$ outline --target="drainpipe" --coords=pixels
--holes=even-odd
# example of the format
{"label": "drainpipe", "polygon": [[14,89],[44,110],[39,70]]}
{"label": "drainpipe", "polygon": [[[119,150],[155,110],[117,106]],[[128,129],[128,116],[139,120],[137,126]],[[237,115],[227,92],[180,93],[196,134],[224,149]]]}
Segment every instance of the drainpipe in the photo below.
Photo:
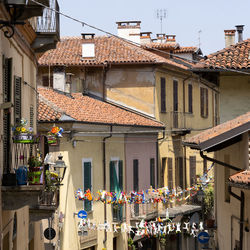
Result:
{"label": "drainpipe", "polygon": [[[107,191],[106,190],[106,139],[111,138],[112,136],[112,126],[110,126],[110,135],[103,138],[102,145],[103,143],[103,190]],[[107,207],[106,198],[105,196],[104,213],[104,221],[106,224],[107,220]],[[107,236],[107,232],[108,231],[104,230],[105,234],[104,241],[103,239],[103,244],[105,244],[106,246]]]}
{"label": "drainpipe", "polygon": [[202,158],[212,162],[223,166],[229,168],[233,170],[238,171],[243,170],[239,168],[231,165],[227,163],[223,162],[220,161],[213,158],[207,157],[209,156],[204,155],[202,151],[200,151],[200,155]]}
{"label": "drainpipe", "polygon": [[[157,175],[157,189],[159,185],[159,144],[158,146],[159,141],[165,138],[165,129],[162,133],[162,137],[158,138],[157,137],[156,148],[156,159]],[[164,180],[162,184],[161,182],[161,186],[164,182]]]}
{"label": "drainpipe", "polygon": [[102,80],[103,94],[102,92],[103,96],[103,100],[106,100],[106,78],[108,70],[109,70],[108,65],[109,64],[105,64],[103,67],[103,73],[102,71],[103,75]]}
{"label": "drainpipe", "polygon": [[239,196],[236,194],[232,192],[232,187],[230,186],[229,185],[228,190],[229,192],[231,196],[232,196],[238,200],[240,201],[240,229],[239,236],[240,246],[239,250],[243,250],[243,235],[244,219],[244,212],[245,198],[244,193],[245,192],[241,191],[241,196]]}

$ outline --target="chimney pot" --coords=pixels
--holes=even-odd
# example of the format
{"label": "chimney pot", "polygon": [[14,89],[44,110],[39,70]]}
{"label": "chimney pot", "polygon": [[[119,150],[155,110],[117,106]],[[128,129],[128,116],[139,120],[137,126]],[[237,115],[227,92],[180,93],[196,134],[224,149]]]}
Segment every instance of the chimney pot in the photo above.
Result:
{"label": "chimney pot", "polygon": [[95,57],[95,45],[94,40],[95,34],[93,33],[82,33],[82,57],[85,59],[94,59]]}
{"label": "chimney pot", "polygon": [[230,46],[235,44],[235,34],[236,30],[224,30],[225,36],[225,46],[226,48],[230,47]]}
{"label": "chimney pot", "polygon": [[243,40],[243,31],[244,25],[237,25],[235,26],[238,34],[238,42],[242,42]]}
{"label": "chimney pot", "polygon": [[151,42],[151,36],[152,32],[141,32],[140,35],[140,43],[142,44],[146,44]]}

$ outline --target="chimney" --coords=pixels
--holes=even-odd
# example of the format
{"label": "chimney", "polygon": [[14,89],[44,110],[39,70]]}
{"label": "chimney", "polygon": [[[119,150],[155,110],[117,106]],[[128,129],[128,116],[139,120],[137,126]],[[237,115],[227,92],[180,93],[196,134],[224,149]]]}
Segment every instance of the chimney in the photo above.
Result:
{"label": "chimney", "polygon": [[238,34],[238,42],[242,42],[243,40],[243,29],[244,25],[237,25],[235,26]]}
{"label": "chimney", "polygon": [[65,74],[65,67],[61,66],[60,66],[53,68],[53,88],[60,91],[65,92],[65,79],[66,81]]}
{"label": "chimney", "polygon": [[175,40],[176,35],[166,35],[166,43],[176,43],[176,38]]}
{"label": "chimney", "polygon": [[224,30],[225,34],[225,48],[231,47],[230,46],[235,44],[235,34],[236,30]]}
{"label": "chimney", "polygon": [[140,27],[141,21],[120,21],[115,23],[119,26],[117,26],[118,36],[125,39],[135,43],[140,44],[140,37],[141,29]]}
{"label": "chimney", "polygon": [[95,57],[95,45],[94,40],[95,34],[93,33],[82,33],[82,57],[85,59],[94,59]]}
{"label": "chimney", "polygon": [[142,44],[146,44],[151,43],[151,36],[152,32],[141,32],[140,35],[140,43]]}
{"label": "chimney", "polygon": [[158,33],[160,34],[156,34],[157,38],[157,42],[160,43],[165,43],[166,41],[166,37],[164,33]]}

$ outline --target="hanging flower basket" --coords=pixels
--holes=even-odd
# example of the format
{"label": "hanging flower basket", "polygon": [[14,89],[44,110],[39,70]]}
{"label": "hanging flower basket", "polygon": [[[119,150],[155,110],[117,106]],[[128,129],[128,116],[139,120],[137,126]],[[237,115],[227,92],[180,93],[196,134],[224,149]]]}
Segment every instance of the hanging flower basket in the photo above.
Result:
{"label": "hanging flower basket", "polygon": [[57,145],[58,143],[56,135],[52,135],[54,134],[50,135],[47,136],[48,144],[52,146],[53,145]]}
{"label": "hanging flower basket", "polygon": [[33,135],[28,133],[22,133],[14,135],[14,143],[33,143],[34,141]]}

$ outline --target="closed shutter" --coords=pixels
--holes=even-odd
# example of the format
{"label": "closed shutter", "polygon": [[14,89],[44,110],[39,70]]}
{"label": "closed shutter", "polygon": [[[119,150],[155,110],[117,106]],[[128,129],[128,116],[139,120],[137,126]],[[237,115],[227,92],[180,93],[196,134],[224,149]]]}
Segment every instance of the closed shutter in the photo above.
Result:
{"label": "closed shutter", "polygon": [[139,187],[139,172],[138,165],[138,161],[139,160],[135,159],[133,161],[133,189],[136,193],[138,191]]}
{"label": "closed shutter", "polygon": [[191,84],[189,84],[188,87],[188,111],[189,113],[193,113],[193,89]]}
{"label": "closed shutter", "polygon": [[208,89],[204,89],[205,91],[205,108],[206,106],[205,113],[205,117],[208,117]]}
{"label": "closed shutter", "polygon": [[[89,189],[91,191],[92,186],[91,183],[91,162],[84,162],[84,192]],[[91,211],[92,206],[91,201],[85,200],[84,203],[84,207],[85,211]]]}
{"label": "closed shutter", "polygon": [[161,112],[166,112],[166,82],[165,78],[161,77]]}
{"label": "closed shutter", "polygon": [[150,161],[150,186],[152,186],[152,188],[155,188],[155,163],[154,158],[151,158]]}
{"label": "closed shutter", "polygon": [[162,157],[161,170],[161,182],[162,186],[165,186],[165,178],[166,164],[167,159],[164,157],[163,159]]}
{"label": "closed shutter", "polygon": [[167,160],[168,174],[168,187],[170,190],[173,189],[173,169],[172,162],[172,158],[168,158]]}
{"label": "closed shutter", "polygon": [[116,176],[115,163],[114,161],[110,161],[110,192],[115,192],[116,190],[116,181],[117,177]]}
{"label": "closed shutter", "polygon": [[190,168],[190,186],[191,186],[196,183],[196,156],[190,156],[189,160]]}
{"label": "closed shutter", "polygon": [[184,184],[183,171],[184,170],[183,167],[183,157],[179,157],[178,160],[179,165],[178,163],[179,167],[179,185],[182,189],[184,188]]}
{"label": "closed shutter", "polygon": [[207,172],[207,161],[205,158],[203,161],[203,174],[206,174]]}
{"label": "closed shutter", "polygon": [[15,76],[14,79],[15,84],[14,89],[15,96],[14,97],[14,117],[15,123],[16,125],[20,123],[21,119],[21,88],[21,77],[19,77]]}
{"label": "closed shutter", "polygon": [[[10,171],[11,164],[10,163],[10,151],[11,131],[11,115],[9,111],[10,110],[4,110],[3,113],[3,172],[5,173],[9,173]],[[3,55],[2,59],[3,71],[3,102],[11,102],[11,86],[12,66],[12,59],[10,58],[5,58]]]}

